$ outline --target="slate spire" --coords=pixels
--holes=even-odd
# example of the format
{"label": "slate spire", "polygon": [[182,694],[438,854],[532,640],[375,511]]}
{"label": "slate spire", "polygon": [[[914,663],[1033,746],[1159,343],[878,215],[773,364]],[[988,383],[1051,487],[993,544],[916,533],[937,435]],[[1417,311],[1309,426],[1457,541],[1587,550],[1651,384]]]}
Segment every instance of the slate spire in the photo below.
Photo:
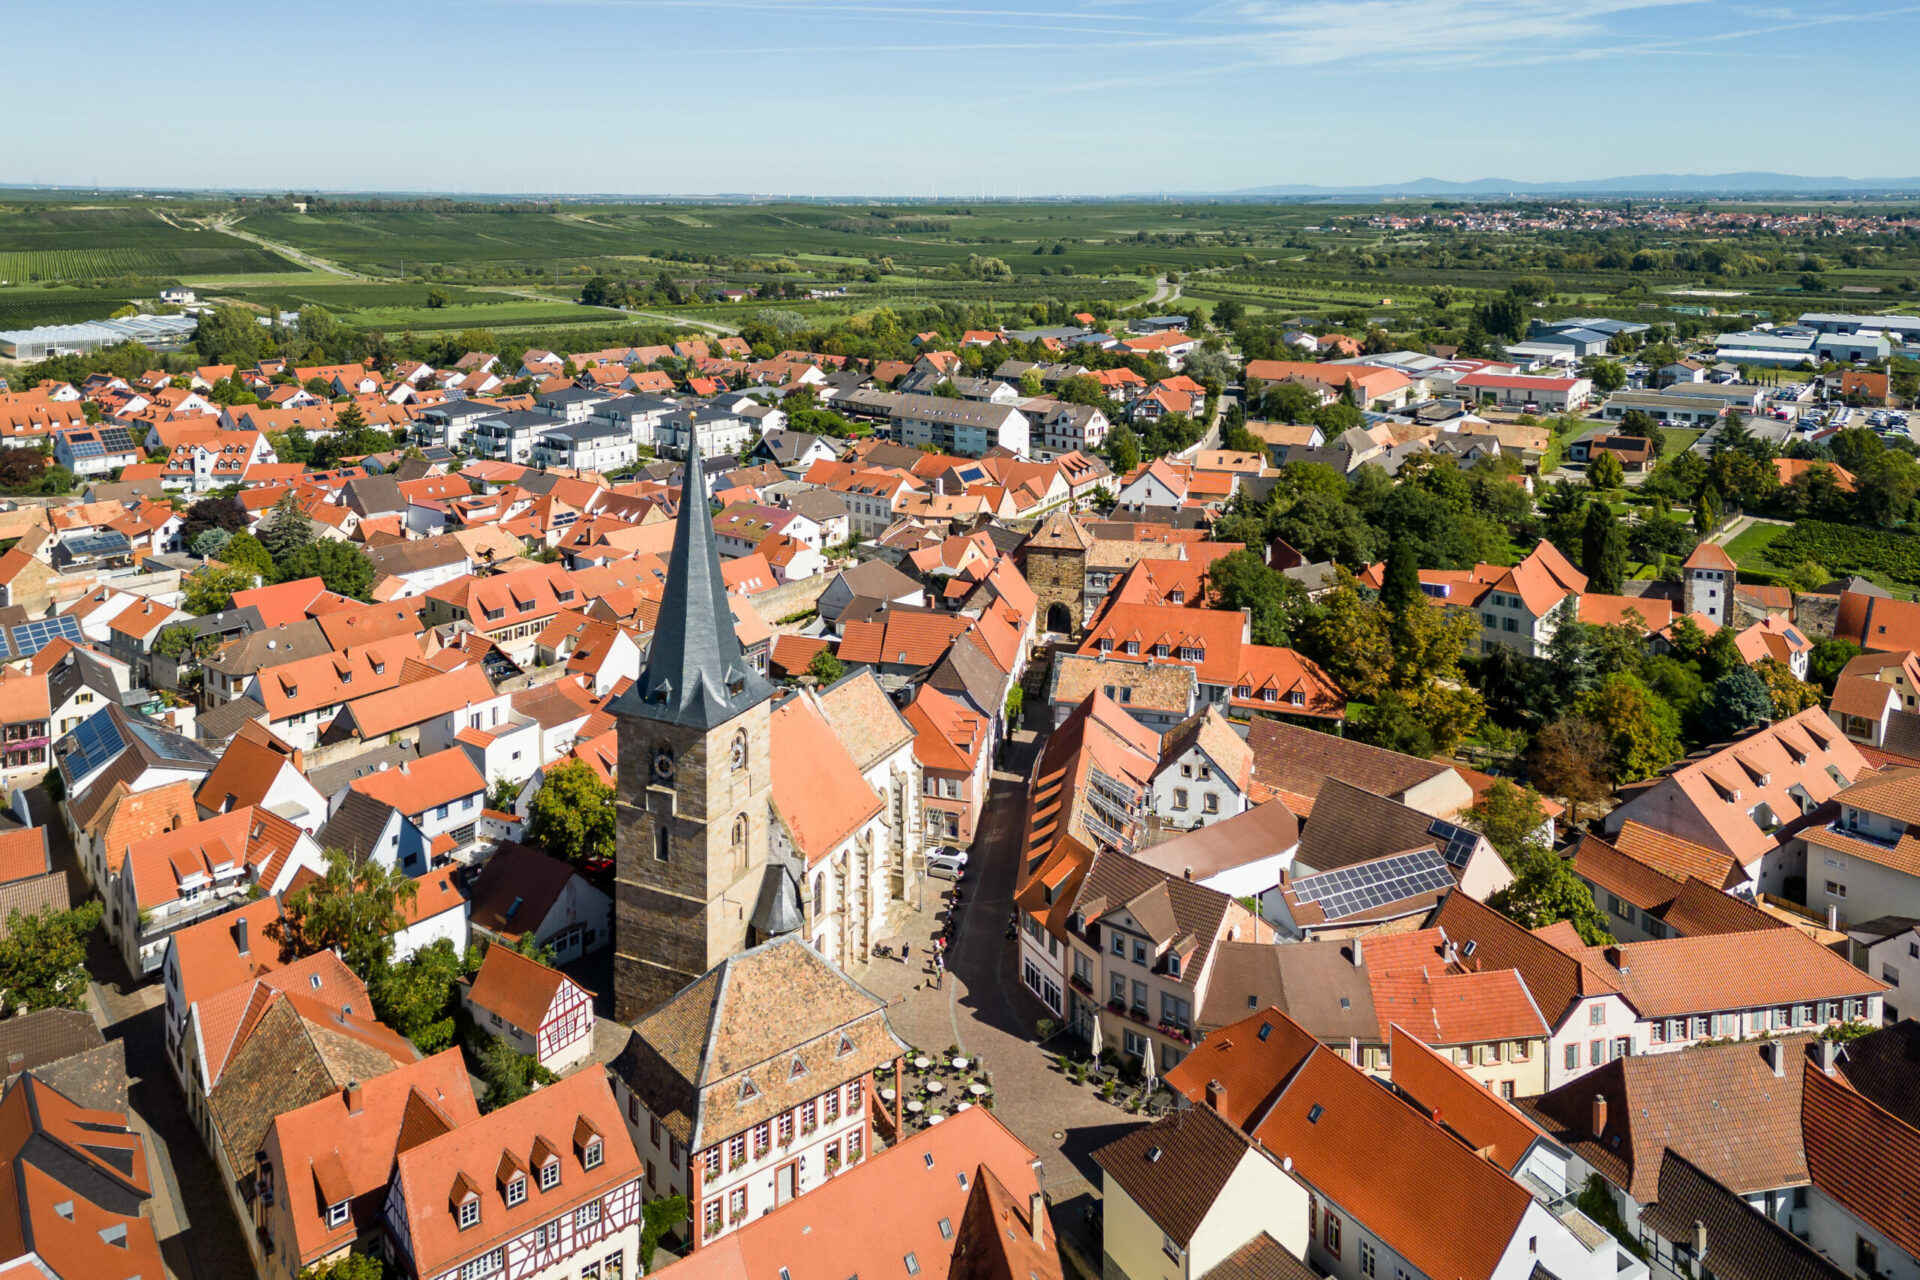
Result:
{"label": "slate spire", "polygon": [[612,705],[611,712],[704,729],[713,728],[772,696],[771,685],[745,661],[736,635],[707,503],[704,471],[696,439],[689,442],[678,520],[669,560],[666,588],[644,670],[635,684]]}

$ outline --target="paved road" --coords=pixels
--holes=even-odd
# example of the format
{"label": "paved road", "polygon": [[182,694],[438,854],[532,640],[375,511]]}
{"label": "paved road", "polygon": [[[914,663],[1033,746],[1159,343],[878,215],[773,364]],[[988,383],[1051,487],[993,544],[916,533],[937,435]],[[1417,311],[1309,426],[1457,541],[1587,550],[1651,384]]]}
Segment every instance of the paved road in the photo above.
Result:
{"label": "paved road", "polygon": [[[254,1273],[242,1229],[221,1184],[221,1175],[187,1116],[181,1091],[166,1060],[163,995],[157,983],[135,983],[117,951],[98,929],[89,940],[87,966],[94,979],[90,986],[94,1015],[107,1039],[123,1041],[130,1084],[131,1121],[145,1139],[156,1192],[151,1205],[153,1223],[170,1273],[193,1280],[230,1280]],[[72,841],[44,788],[35,787],[27,794],[34,822],[47,831],[53,867],[66,873],[76,903],[89,896]]]}
{"label": "paved road", "polygon": [[1025,776],[1040,744],[1025,741],[1012,748],[1007,763],[1014,772],[996,770],[965,883],[958,938],[949,953],[951,968],[942,988],[933,988],[922,943],[939,927],[931,909],[918,933],[911,965],[880,958],[855,975],[872,990],[896,1002],[888,1014],[897,1032],[915,1047],[937,1052],[952,1043],[985,1063],[992,1075],[997,1117],[1043,1159],[1043,1186],[1052,1200],[1057,1228],[1080,1236],[1080,1250],[1098,1266],[1099,1252],[1084,1236],[1083,1207],[1099,1197],[1100,1175],[1090,1153],[1143,1122],[1068,1079],[1053,1067],[1053,1055],[1069,1046],[1063,1036],[1044,1046],[1033,1043],[1035,1022],[1052,1014],[1019,982],[1017,942],[1006,937],[1024,822]]}

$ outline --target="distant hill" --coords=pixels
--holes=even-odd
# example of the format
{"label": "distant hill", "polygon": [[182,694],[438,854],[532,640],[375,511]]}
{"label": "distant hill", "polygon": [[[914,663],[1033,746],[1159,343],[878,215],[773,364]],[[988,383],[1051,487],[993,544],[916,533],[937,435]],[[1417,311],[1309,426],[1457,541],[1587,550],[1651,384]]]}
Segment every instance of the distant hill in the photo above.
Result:
{"label": "distant hill", "polygon": [[1802,194],[1884,194],[1903,192],[1920,194],[1920,178],[1870,178],[1814,177],[1766,172],[1740,172],[1710,175],[1648,174],[1563,182],[1533,182],[1504,178],[1486,178],[1464,182],[1427,177],[1403,183],[1352,186],[1276,185],[1244,189],[1226,193],[1234,196],[1325,197],[1348,195],[1379,196],[1461,195],[1483,196],[1559,194],[1630,195]]}

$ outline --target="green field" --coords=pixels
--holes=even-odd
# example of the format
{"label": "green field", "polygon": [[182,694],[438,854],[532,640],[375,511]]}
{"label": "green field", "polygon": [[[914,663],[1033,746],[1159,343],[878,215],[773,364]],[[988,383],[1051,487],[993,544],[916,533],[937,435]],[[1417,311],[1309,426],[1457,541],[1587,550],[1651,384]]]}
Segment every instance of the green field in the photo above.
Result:
{"label": "green field", "polygon": [[107,288],[85,289],[32,287],[0,288],[0,329],[22,328],[105,319],[128,303],[155,301],[155,291],[151,289]]}
{"label": "green field", "polygon": [[0,205],[0,282],[16,285],[52,281],[81,282],[103,280],[175,278],[186,275],[225,272],[271,273],[300,269],[277,255],[216,231],[172,225],[151,209],[122,205],[67,207]]}
{"label": "green field", "polygon": [[1726,544],[1726,551],[1739,567],[1769,572],[1782,572],[1791,567],[1774,565],[1766,556],[1766,548],[1787,530],[1787,526],[1757,523],[1748,527]]}

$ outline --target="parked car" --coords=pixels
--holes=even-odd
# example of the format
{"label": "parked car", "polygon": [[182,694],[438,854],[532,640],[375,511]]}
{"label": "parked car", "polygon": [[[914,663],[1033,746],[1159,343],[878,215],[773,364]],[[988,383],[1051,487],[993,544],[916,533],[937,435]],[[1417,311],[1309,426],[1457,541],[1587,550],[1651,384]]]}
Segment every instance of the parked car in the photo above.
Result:
{"label": "parked car", "polygon": [[941,850],[927,855],[926,862],[926,873],[929,877],[959,881],[964,877],[966,866],[966,854],[951,850]]}

